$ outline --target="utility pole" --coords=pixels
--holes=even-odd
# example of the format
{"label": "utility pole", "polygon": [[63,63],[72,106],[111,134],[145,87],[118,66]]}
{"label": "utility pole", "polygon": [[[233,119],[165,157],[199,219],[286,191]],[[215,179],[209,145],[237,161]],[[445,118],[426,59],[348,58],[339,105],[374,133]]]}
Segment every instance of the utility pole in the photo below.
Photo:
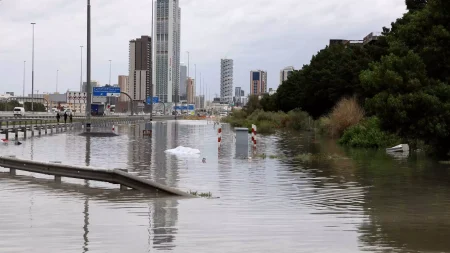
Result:
{"label": "utility pole", "polygon": [[81,62],[80,73],[80,90],[78,91],[82,92],[82,80],[83,70],[82,72],[83,66],[83,60],[82,62],[83,58],[82,56],[83,54],[83,46],[80,46],[81,51],[80,64]]}
{"label": "utility pole", "polygon": [[109,60],[110,65],[109,74],[109,85],[112,86],[111,81],[111,70],[112,60]]}
{"label": "utility pole", "polygon": [[32,38],[32,98],[31,107],[31,111],[34,111],[34,28],[36,23],[31,23],[32,25],[32,31],[33,29]]}
{"label": "utility pole", "polygon": [[91,5],[90,0],[87,0],[87,72],[87,79],[86,77],[87,85],[87,98],[86,115],[87,119],[86,124],[86,131],[90,131],[91,125],[91,106],[92,100],[91,73],[91,21]]}
{"label": "utility pole", "polygon": [[26,61],[24,61],[23,76],[23,97],[25,97],[25,91],[26,75]]}

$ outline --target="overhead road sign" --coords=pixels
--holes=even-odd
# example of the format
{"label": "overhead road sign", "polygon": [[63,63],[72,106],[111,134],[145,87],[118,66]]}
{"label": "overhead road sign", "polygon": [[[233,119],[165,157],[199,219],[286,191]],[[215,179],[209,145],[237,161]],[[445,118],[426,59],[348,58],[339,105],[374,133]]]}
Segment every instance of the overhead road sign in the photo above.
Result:
{"label": "overhead road sign", "polygon": [[120,92],[120,87],[94,87],[93,90],[93,96],[102,97],[116,97],[120,96],[121,90]]}

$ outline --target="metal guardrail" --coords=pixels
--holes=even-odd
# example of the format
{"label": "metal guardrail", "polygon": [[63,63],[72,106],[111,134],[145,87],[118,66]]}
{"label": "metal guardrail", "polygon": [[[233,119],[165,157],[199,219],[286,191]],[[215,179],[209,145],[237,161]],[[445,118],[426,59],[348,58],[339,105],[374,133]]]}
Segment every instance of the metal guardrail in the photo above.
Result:
{"label": "metal guardrail", "polygon": [[0,157],[0,167],[9,168],[11,174],[15,174],[17,169],[19,170],[55,176],[55,181],[60,181],[61,177],[65,177],[106,182],[121,185],[121,188],[126,187],[141,191],[156,191],[171,195],[186,197],[194,197],[190,194],[149,180],[147,180],[130,174],[122,170],[118,169],[108,170],[77,166],[65,165],[58,163],[50,163],[40,162],[18,159],[14,157]]}

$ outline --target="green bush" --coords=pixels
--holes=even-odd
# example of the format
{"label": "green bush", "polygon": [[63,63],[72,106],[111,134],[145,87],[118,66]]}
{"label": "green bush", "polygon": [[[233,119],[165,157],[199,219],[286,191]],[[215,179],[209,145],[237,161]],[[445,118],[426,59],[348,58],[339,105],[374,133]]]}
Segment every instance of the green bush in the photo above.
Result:
{"label": "green bush", "polygon": [[257,125],[257,132],[263,134],[271,134],[275,132],[277,128],[276,124],[274,122],[268,121],[259,121]]}
{"label": "green bush", "polygon": [[354,126],[347,129],[339,141],[340,144],[349,146],[353,147],[370,148],[385,148],[399,144],[402,142],[401,138],[396,135],[386,132],[381,130],[380,125],[380,120],[376,117],[372,117],[364,120],[357,125]]}
{"label": "green bush", "polygon": [[299,131],[304,130],[308,130],[312,127],[310,125],[312,121],[309,115],[305,112],[298,109],[294,109],[296,110],[289,111],[288,114],[288,118],[287,127],[291,129]]}
{"label": "green bush", "polygon": [[331,121],[329,117],[322,116],[324,117],[319,118],[315,123],[316,128],[319,133],[322,134],[329,135],[331,130]]}

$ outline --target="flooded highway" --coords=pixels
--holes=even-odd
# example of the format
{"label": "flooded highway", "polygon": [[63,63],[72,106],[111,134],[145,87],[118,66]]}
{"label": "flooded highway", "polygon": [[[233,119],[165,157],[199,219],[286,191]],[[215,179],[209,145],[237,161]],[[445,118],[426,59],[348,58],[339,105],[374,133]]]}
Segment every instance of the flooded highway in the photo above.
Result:
{"label": "flooded highway", "polygon": [[[99,138],[80,136],[78,131],[25,139],[22,145],[0,145],[0,154],[39,161],[60,161],[65,164],[78,165],[112,169],[119,168],[128,169],[130,173],[185,191],[210,192],[213,198],[162,198],[132,191],[120,191],[119,186],[106,183],[63,178],[61,185],[48,176],[18,171],[17,176],[10,176],[7,169],[0,169],[0,196],[0,252],[174,252],[178,253],[207,252],[450,252],[450,212],[450,198],[449,169],[418,154],[413,154],[408,158],[394,158],[381,151],[346,149],[337,145],[333,140],[322,139],[313,133],[297,133],[281,132],[271,136],[259,136],[257,154],[250,159],[236,159],[234,135],[230,127],[224,124],[222,147],[218,149],[216,128],[205,121],[154,122],[153,138],[141,136],[145,125],[123,125],[117,127],[119,136]],[[164,152],[180,146],[201,150],[199,155],[175,155]]]}

